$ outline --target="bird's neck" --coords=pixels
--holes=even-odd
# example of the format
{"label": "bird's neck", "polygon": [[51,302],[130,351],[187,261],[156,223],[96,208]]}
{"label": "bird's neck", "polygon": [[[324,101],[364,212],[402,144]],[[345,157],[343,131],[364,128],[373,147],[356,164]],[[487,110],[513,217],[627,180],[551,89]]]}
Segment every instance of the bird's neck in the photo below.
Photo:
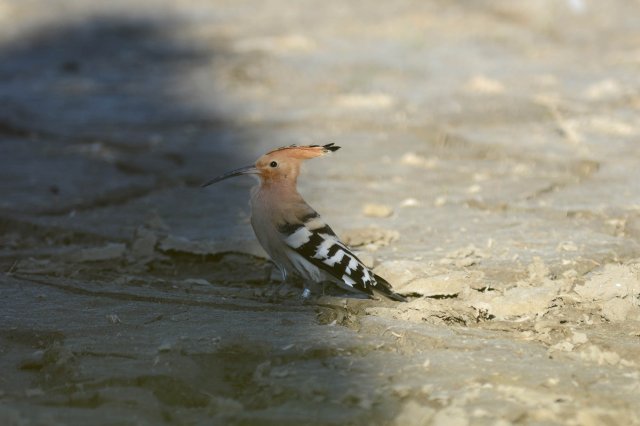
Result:
{"label": "bird's neck", "polygon": [[256,233],[262,232],[266,229],[272,229],[279,230],[279,226],[299,223],[301,217],[307,216],[310,212],[315,213],[298,192],[294,181],[276,183],[272,182],[263,182],[255,189],[250,202],[251,208],[251,222]]}
{"label": "bird's neck", "polygon": [[271,179],[267,180],[262,180],[258,189],[258,191],[262,196],[266,196],[275,201],[282,202],[288,200],[297,200],[301,197],[297,190],[297,184],[295,179],[280,179],[276,180]]}

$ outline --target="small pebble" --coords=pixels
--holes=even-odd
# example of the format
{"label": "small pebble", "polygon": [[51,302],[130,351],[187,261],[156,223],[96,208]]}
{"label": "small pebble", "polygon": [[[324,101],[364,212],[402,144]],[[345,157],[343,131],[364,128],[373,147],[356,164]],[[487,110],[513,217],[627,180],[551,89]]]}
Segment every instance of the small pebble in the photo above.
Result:
{"label": "small pebble", "polygon": [[31,388],[33,389],[28,389],[25,391],[25,395],[28,397],[32,397],[44,395],[44,391],[40,388]]}
{"label": "small pebble", "polygon": [[401,204],[402,207],[412,207],[417,206],[420,204],[418,200],[414,198],[406,198],[408,199],[404,199]]}
{"label": "small pebble", "polygon": [[172,348],[172,344],[169,342],[164,342],[157,348],[158,352],[167,352],[171,350]]}
{"label": "small pebble", "polygon": [[390,217],[393,213],[393,209],[389,206],[382,204],[369,203],[364,205],[363,210],[363,214],[368,217],[372,217],[383,218]]}

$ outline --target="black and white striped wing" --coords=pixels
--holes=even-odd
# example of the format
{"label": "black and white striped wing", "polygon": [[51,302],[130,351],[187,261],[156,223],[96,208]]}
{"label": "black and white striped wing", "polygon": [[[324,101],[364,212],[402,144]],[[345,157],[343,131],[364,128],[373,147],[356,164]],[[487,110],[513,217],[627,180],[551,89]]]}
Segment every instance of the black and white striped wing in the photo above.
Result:
{"label": "black and white striped wing", "polygon": [[287,224],[278,228],[283,235],[285,244],[317,267],[323,270],[338,280],[351,287],[372,294],[372,287],[377,284],[373,274],[338,238],[331,228],[322,221],[316,212],[302,219],[301,224]]}

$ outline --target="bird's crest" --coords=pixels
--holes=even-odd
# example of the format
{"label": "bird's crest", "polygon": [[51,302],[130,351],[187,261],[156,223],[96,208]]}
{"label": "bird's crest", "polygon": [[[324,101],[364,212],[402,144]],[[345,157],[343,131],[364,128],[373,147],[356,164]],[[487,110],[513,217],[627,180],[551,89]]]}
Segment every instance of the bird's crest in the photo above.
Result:
{"label": "bird's crest", "polygon": [[335,143],[330,143],[325,145],[310,145],[304,146],[292,145],[275,149],[264,155],[268,156],[273,154],[284,155],[293,158],[304,160],[319,157],[331,152],[337,151],[341,147],[333,145]]}

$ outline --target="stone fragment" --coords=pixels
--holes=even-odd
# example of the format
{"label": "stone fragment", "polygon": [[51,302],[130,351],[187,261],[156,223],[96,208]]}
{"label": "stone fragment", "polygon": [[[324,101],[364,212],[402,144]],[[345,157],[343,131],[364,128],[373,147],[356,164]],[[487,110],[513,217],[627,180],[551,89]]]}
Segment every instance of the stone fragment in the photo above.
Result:
{"label": "stone fragment", "polygon": [[496,297],[489,302],[491,306],[491,312],[497,319],[504,320],[513,319],[525,316],[534,317],[538,317],[547,312],[547,308],[558,293],[558,288],[551,286],[544,286],[542,287],[515,287],[508,290],[501,296]]}
{"label": "stone fragment", "polygon": [[624,265],[608,264],[589,275],[584,285],[576,286],[574,291],[586,301],[605,301],[610,300],[616,297],[624,297],[640,294],[640,281],[637,270],[633,270],[632,265]]}
{"label": "stone fragment", "polygon": [[398,290],[402,288],[402,286],[419,277],[428,276],[431,269],[427,264],[420,262],[404,260],[385,261],[375,268],[375,273],[381,276],[391,283],[394,287],[394,289]]}
{"label": "stone fragment", "polygon": [[503,84],[499,81],[482,75],[478,75],[471,78],[465,85],[465,90],[474,93],[490,95],[500,94],[504,92],[505,88]]}
{"label": "stone fragment", "polygon": [[85,248],[76,253],[75,257],[77,261],[84,262],[101,261],[117,259],[122,257],[124,255],[126,248],[125,244],[119,243],[110,243],[100,247]]}
{"label": "stone fragment", "polygon": [[420,426],[429,424],[436,411],[431,407],[419,404],[417,401],[411,400],[403,405],[399,413],[392,423],[397,426]]}
{"label": "stone fragment", "polygon": [[420,277],[401,285],[397,288],[402,290],[403,293],[413,293],[422,295],[428,297],[456,297],[464,293],[470,288],[481,287],[483,286],[478,284],[482,281],[484,274],[480,272],[475,272],[469,273],[466,271],[453,271],[446,273],[428,277]]}
{"label": "stone fragment", "polygon": [[139,227],[135,233],[131,248],[131,254],[136,258],[148,258],[153,256],[158,239],[158,237],[156,233],[149,229],[144,227]]}
{"label": "stone fragment", "polygon": [[385,229],[377,227],[368,227],[366,228],[357,228],[344,231],[341,235],[342,241],[350,247],[359,247],[374,244],[380,247],[385,246],[399,238],[399,233],[394,230]]}
{"label": "stone fragment", "polygon": [[629,297],[621,298],[617,297],[606,301],[602,304],[601,313],[604,318],[613,323],[622,322],[630,318],[634,312],[638,310],[638,305],[635,303],[633,298]]}

